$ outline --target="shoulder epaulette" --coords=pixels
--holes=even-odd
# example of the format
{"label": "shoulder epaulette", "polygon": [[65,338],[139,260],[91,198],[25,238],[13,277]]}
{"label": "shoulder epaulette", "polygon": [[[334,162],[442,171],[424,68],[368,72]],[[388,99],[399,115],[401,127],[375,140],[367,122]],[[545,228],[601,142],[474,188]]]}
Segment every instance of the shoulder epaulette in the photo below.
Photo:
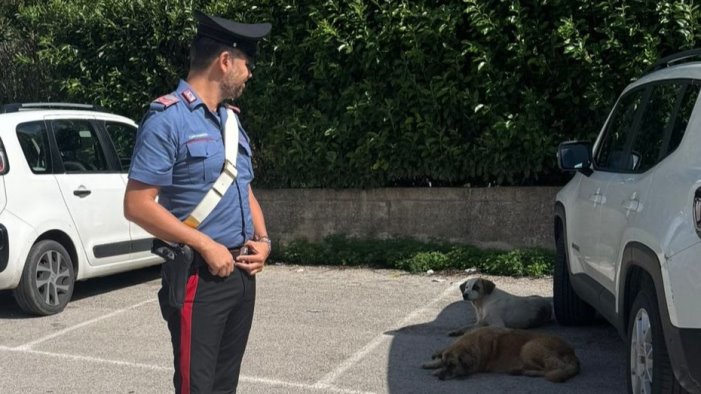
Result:
{"label": "shoulder epaulette", "polygon": [[164,110],[180,101],[180,100],[176,95],[172,94],[168,94],[160,97],[153,101],[150,105],[151,109],[158,110]]}

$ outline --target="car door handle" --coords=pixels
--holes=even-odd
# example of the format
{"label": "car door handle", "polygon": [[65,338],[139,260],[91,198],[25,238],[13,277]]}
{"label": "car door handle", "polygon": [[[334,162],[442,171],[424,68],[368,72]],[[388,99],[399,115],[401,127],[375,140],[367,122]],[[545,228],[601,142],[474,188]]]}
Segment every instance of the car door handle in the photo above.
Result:
{"label": "car door handle", "polygon": [[626,211],[626,215],[628,215],[631,211],[635,211],[636,212],[639,210],[640,206],[639,198],[638,197],[637,192],[633,192],[629,198],[629,199],[623,201],[622,204],[623,207]]}
{"label": "car door handle", "polygon": [[81,197],[85,197],[91,194],[91,191],[86,189],[76,189],[78,190],[74,190],[73,193],[74,195],[83,198]]}
{"label": "car door handle", "polygon": [[593,202],[595,204],[593,205],[602,204],[605,202],[605,198],[601,193],[599,188],[594,194],[590,195],[589,200]]}
{"label": "car door handle", "polygon": [[623,207],[626,211],[626,213],[630,213],[632,211],[638,211],[639,207],[640,207],[640,203],[638,199],[629,199],[622,202]]}

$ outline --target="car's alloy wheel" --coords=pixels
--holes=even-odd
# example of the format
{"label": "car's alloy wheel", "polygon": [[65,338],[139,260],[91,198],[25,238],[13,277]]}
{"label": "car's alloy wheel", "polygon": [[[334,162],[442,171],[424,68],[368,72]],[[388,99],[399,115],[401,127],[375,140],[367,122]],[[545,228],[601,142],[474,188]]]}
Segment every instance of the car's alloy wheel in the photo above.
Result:
{"label": "car's alloy wheel", "polygon": [[48,315],[61,312],[72,297],[75,278],[72,262],[65,248],[57,242],[52,240],[43,240],[33,246],[27,258],[19,286],[15,291],[15,297],[20,307],[26,312],[39,315]]}
{"label": "car's alloy wheel", "polygon": [[69,270],[67,266],[67,260],[63,258],[61,254],[54,250],[45,252],[40,258],[37,265],[35,286],[37,291],[42,297],[45,303],[52,306],[58,306],[66,300],[70,286],[70,277]]}
{"label": "car's alloy wheel", "polygon": [[627,350],[630,358],[627,368],[627,384],[629,393],[638,394],[677,394],[686,393],[675,377],[666,346],[661,318],[659,310],[656,289],[652,281],[647,277],[643,277],[639,290],[631,306],[627,331],[628,335]]}
{"label": "car's alloy wheel", "polygon": [[652,331],[649,317],[646,309],[639,309],[633,323],[631,331],[630,346],[630,368],[632,391],[635,393],[642,393],[647,394],[652,393],[653,363],[653,359],[654,351],[652,339]]}

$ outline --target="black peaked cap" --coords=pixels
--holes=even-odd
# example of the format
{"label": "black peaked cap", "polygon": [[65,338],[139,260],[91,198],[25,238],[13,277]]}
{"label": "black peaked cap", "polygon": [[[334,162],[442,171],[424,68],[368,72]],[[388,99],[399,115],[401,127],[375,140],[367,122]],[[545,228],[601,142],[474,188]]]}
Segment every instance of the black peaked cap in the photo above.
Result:
{"label": "black peaked cap", "polygon": [[240,23],[218,17],[207,15],[199,11],[195,11],[195,16],[198,22],[197,33],[198,36],[203,36],[240,50],[252,59],[254,58],[257,48],[257,42],[268,34],[271,29],[271,23],[248,24]]}

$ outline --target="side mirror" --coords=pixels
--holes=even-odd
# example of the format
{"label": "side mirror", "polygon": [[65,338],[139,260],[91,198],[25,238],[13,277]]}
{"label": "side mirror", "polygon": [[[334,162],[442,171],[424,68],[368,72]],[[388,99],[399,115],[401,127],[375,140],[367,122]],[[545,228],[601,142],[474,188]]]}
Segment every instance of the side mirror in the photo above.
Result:
{"label": "side mirror", "polygon": [[588,176],[592,173],[591,167],[592,159],[592,146],[590,142],[580,141],[567,141],[569,142],[564,142],[559,145],[557,155],[559,168],[564,171],[579,171]]}

